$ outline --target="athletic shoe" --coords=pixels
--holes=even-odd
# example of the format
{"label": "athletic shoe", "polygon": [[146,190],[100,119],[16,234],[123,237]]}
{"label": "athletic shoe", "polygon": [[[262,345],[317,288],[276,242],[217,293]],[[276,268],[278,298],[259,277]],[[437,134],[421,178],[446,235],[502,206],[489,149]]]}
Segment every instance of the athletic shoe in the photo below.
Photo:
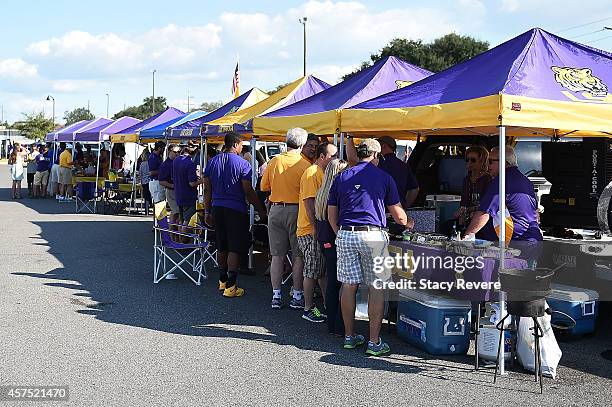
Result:
{"label": "athletic shoe", "polygon": [[227,288],[226,286],[226,282],[219,281],[219,291],[223,291]]}
{"label": "athletic shoe", "polygon": [[326,321],[325,317],[323,317],[317,307],[315,306],[309,310],[304,312],[302,316],[302,318],[308,321],[315,323],[322,323]]}
{"label": "athletic shoe", "polygon": [[229,298],[240,297],[244,295],[244,289],[236,287],[238,285],[234,285],[230,287],[225,289],[223,293],[223,296]]}
{"label": "athletic shoe", "polygon": [[282,298],[275,298],[273,297],[271,304],[272,309],[280,309],[283,307]]}
{"label": "athletic shoe", "polygon": [[173,273],[168,273],[170,274],[166,275],[165,279],[168,280],[176,280],[179,278]]}
{"label": "athletic shoe", "polygon": [[348,349],[354,349],[359,346],[363,345],[365,342],[365,338],[363,335],[357,334],[358,335],[350,336],[346,336],[344,337],[344,341],[343,348]]}
{"label": "athletic shoe", "polygon": [[322,310],[319,310],[320,315],[324,318],[327,319],[328,315],[327,317],[327,312],[325,307],[323,307]]}
{"label": "athletic shoe", "polygon": [[367,347],[366,354],[374,356],[380,356],[385,355],[390,353],[390,348],[388,344],[384,342],[383,342],[381,338],[379,338],[379,342],[378,344],[372,343],[374,342],[369,341]]}
{"label": "athletic shoe", "polygon": [[291,307],[289,308],[303,310],[305,306],[305,302],[303,297],[300,299],[292,298],[289,305]]}

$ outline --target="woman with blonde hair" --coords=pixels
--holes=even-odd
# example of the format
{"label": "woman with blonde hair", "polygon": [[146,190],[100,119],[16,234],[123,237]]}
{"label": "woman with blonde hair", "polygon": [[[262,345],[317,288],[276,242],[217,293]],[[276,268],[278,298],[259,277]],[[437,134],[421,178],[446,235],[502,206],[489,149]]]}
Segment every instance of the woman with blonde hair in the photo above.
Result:
{"label": "woman with blonde hair", "polygon": [[466,151],[467,174],[464,179],[459,210],[457,216],[459,219],[459,224],[467,226],[474,211],[478,209],[481,197],[491,179],[488,169],[488,162],[489,154],[486,148],[482,146],[471,146]]}
{"label": "woman with blonde hair", "polygon": [[324,175],[322,184],[318,191],[315,201],[315,212],[317,236],[322,248],[322,252],[324,257],[327,277],[326,299],[325,300],[327,315],[328,330],[330,334],[343,336],[343,324],[339,304],[341,283],[337,281],[337,257],[335,241],[336,237],[327,219],[327,204],[329,196],[329,192],[333,182],[337,175],[348,167],[348,163],[340,159],[333,159],[327,166]]}

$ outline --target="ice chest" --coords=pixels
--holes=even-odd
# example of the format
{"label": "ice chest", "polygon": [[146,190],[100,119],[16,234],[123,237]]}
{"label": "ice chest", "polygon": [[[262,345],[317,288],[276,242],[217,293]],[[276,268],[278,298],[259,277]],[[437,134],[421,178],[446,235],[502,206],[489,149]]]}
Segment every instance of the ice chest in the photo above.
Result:
{"label": "ice chest", "polygon": [[398,306],[397,325],[398,335],[405,341],[434,355],[466,354],[469,348],[470,340],[470,325],[471,305],[470,301],[457,300],[435,293],[413,290],[401,290]]}
{"label": "ice chest", "polygon": [[[598,309],[598,294],[596,291],[570,286],[558,284],[551,284],[551,293],[547,298],[547,302],[550,308],[555,311],[559,311],[569,315],[576,321],[576,325],[565,332],[571,335],[582,335],[594,332]],[[556,312],[553,312],[551,316],[551,324],[559,326],[571,326],[571,321],[565,316]]]}

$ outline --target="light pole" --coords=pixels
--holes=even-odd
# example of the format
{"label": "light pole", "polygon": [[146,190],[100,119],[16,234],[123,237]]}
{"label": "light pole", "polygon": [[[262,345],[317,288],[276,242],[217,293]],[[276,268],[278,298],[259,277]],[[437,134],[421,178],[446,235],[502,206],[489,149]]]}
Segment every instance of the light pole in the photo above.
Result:
{"label": "light pole", "polygon": [[152,115],[155,115],[155,75],[156,71],[155,68],[152,72]]}
{"label": "light pole", "polygon": [[193,99],[193,96],[190,96],[190,92],[188,88],[187,93],[187,113],[190,113],[190,100]]}
{"label": "light pole", "polygon": [[306,27],[307,17],[302,17],[304,18],[299,19],[299,24],[300,22],[303,26],[303,75],[305,78],[306,74]]}
{"label": "light pole", "polygon": [[109,93],[107,93],[105,94],[107,99],[106,110],[106,117],[109,118]]}
{"label": "light pole", "polygon": [[55,125],[55,99],[53,96],[49,95],[48,95],[46,99],[48,101],[52,101],[52,122],[53,128]]}

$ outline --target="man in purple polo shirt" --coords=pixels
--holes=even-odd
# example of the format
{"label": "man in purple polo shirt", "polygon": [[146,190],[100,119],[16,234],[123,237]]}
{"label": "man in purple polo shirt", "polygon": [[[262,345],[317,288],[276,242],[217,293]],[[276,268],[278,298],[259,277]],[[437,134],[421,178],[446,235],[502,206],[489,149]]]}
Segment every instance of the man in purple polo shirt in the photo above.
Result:
{"label": "man in purple polo shirt", "polygon": [[159,169],[162,163],[162,159],[161,157],[165,148],[165,143],[162,141],[157,141],[152,152],[149,157],[148,161],[149,169],[149,188],[152,198],[154,204],[162,201],[166,198],[164,192],[159,183],[158,177]]}
{"label": "man in purple polo shirt", "polygon": [[384,171],[392,177],[397,187],[403,209],[410,207],[418,196],[419,189],[417,181],[409,165],[396,156],[396,151],[397,145],[395,140],[389,136],[378,137],[381,148],[382,158],[378,164],[378,168]]}
{"label": "man in purple polo shirt", "polygon": [[174,159],[172,169],[176,202],[178,206],[180,222],[186,225],[196,212],[196,203],[198,194],[197,187],[204,183],[203,179],[198,177],[196,165],[192,159],[192,155],[196,149],[190,146],[184,146],[181,155]]}
{"label": "man in purple polo shirt", "polygon": [[173,179],[173,161],[180,152],[180,150],[176,144],[168,144],[167,157],[159,168],[158,174],[158,178],[161,188],[163,188],[165,194],[165,198],[171,210],[171,220],[173,223],[177,223],[179,219],[179,209],[176,202]]}
{"label": "man in purple polo shirt", "polygon": [[370,335],[366,353],[376,356],[384,355],[390,352],[389,346],[379,337],[384,311],[385,296],[383,291],[374,289],[374,281],[384,281],[390,278],[390,270],[386,269],[381,272],[374,271],[374,258],[388,258],[387,248],[389,239],[386,229],[386,208],[397,223],[406,227],[413,227],[414,223],[403,210],[394,180],[388,174],[376,167],[379,162],[381,148],[378,141],[371,139],[364,139],[356,148],[356,154],[359,161],[356,165],[340,173],[334,181],[329,192],[328,209],[328,220],[337,236],[337,278],[342,284],[341,308],[345,327],[344,349],[353,349],[365,342],[364,336],[354,334],[354,319],[357,289],[361,283],[367,284],[369,289],[368,308]]}
{"label": "man in purple polo shirt", "polygon": [[[513,148],[506,145],[506,208],[510,215],[513,224],[512,241],[542,241],[543,237],[537,219],[537,200],[532,183],[520,171],[517,167],[517,159]],[[489,170],[494,177],[488,186],[480,202],[479,210],[475,212],[466,231],[466,236],[472,235],[482,230],[484,240],[497,241],[498,237],[493,228],[485,228],[490,218],[499,218],[496,224],[500,225],[504,224],[499,213],[499,178],[498,174],[499,156],[499,148],[493,148],[489,156]]]}
{"label": "man in purple polo shirt", "polygon": [[251,185],[252,171],[250,163],[241,157],[242,141],[239,135],[234,132],[230,132],[225,135],[224,144],[224,152],[215,156],[208,162],[204,174],[204,196],[206,223],[214,222],[218,254],[219,272],[219,290],[223,291],[223,296],[230,298],[244,296],[244,289],[237,287],[236,281],[240,263],[240,255],[248,252],[250,243],[249,220],[247,200],[256,207],[262,219],[266,219],[266,212]]}

